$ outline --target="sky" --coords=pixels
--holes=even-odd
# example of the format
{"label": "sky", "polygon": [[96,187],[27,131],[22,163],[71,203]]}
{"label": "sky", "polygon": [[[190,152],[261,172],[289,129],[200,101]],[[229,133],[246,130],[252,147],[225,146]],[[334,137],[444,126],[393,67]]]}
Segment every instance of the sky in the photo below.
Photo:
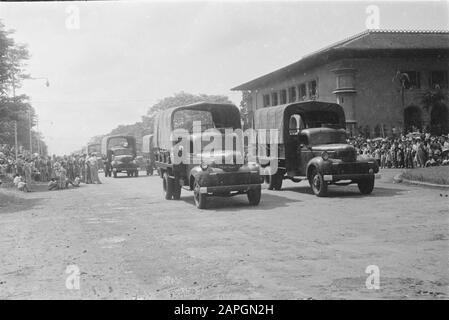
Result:
{"label": "sky", "polygon": [[26,68],[30,76],[48,78],[50,86],[45,86],[45,80],[26,80],[17,93],[28,95],[39,116],[39,129],[45,138],[50,154],[66,154],[82,148],[93,136],[107,133],[120,124],[130,124],[139,121],[151,106],[166,97],[182,91],[197,94],[201,93],[227,95],[237,106],[241,100],[241,93],[229,91],[233,87],[296,61],[307,54],[372,27],[383,29],[427,29],[449,30],[448,1],[411,2],[343,1],[314,2],[308,1],[214,1],[204,2],[170,1],[166,2],[144,1],[93,2],[31,2],[0,3],[0,19],[7,29],[14,29],[15,42],[27,44],[31,55]]}

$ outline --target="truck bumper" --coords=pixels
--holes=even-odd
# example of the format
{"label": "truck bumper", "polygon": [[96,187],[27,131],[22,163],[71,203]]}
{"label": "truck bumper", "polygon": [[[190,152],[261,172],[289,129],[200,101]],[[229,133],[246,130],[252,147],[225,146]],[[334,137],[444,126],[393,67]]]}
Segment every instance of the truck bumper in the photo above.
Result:
{"label": "truck bumper", "polygon": [[366,173],[368,174],[345,174],[327,175],[323,175],[323,177],[324,181],[331,182],[345,180],[361,180],[375,176],[373,177],[376,179],[382,178],[380,174],[372,174]]}
{"label": "truck bumper", "polygon": [[138,170],[138,167],[137,166],[125,166],[121,167],[112,167],[112,171],[115,172],[133,171]]}
{"label": "truck bumper", "polygon": [[203,194],[212,193],[223,192],[227,192],[236,191],[245,192],[251,189],[254,189],[261,186],[260,184],[246,184],[242,185],[234,185],[218,186],[204,187],[200,187],[199,191]]}

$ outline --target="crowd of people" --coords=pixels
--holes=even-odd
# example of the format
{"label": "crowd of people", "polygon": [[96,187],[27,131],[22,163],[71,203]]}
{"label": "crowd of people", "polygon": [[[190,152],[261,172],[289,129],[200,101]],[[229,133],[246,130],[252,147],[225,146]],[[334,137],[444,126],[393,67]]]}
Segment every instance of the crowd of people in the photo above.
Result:
{"label": "crowd of people", "polygon": [[79,187],[81,183],[91,184],[101,184],[98,174],[98,170],[102,163],[95,153],[89,155],[85,154],[79,154],[67,156],[42,156],[38,154],[30,154],[25,151],[20,150],[16,159],[14,147],[9,145],[0,145],[0,180],[5,179],[12,180],[14,184],[19,190],[28,192],[32,191],[34,182],[41,182],[48,183],[48,190],[55,190],[66,189],[71,186],[75,187]]}
{"label": "crowd of people", "polygon": [[358,154],[373,158],[376,160],[381,168],[414,168],[436,166],[445,165],[449,165],[449,135],[444,135],[436,136],[429,133],[425,133],[418,131],[413,132],[395,137],[368,139],[361,136],[348,140],[357,150]]}
{"label": "crowd of people", "polygon": [[[95,153],[58,156],[43,156],[36,154],[31,155],[25,151],[20,150],[16,159],[14,147],[6,144],[0,146],[0,185],[3,179],[9,178],[20,191],[32,191],[33,182],[43,182],[48,183],[48,190],[68,189],[70,186],[79,187],[81,183],[90,184],[101,184],[98,174],[99,168],[103,166],[102,160]],[[449,165],[449,134],[437,136],[422,132],[416,131],[407,134],[394,137],[368,139],[362,136],[353,137],[347,140],[356,148],[359,155],[374,158],[378,163],[380,168],[414,168],[445,165]]]}

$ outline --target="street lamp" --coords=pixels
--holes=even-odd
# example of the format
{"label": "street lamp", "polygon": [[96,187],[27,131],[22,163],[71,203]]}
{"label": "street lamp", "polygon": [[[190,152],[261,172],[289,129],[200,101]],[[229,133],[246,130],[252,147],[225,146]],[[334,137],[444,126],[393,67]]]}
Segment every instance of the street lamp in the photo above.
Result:
{"label": "street lamp", "polygon": [[49,87],[50,85],[48,78],[44,77],[31,77],[27,79],[34,80],[38,80],[43,79],[47,81],[45,83],[46,87]]}

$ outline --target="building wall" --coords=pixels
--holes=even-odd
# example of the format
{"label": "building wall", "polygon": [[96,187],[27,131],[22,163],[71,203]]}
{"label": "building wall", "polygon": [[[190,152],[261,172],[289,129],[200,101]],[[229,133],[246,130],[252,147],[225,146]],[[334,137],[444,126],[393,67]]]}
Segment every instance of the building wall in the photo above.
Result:
{"label": "building wall", "polygon": [[[335,102],[341,104],[345,111],[347,119],[356,121],[356,128],[358,132],[368,130],[371,135],[376,135],[375,126],[383,126],[384,134],[391,134],[393,127],[396,132],[400,132],[404,125],[404,108],[411,105],[420,106],[422,113],[423,126],[428,125],[430,120],[430,112],[422,109],[422,94],[429,90],[429,78],[432,70],[442,70],[449,71],[449,59],[427,58],[390,58],[380,57],[378,58],[369,58],[345,59],[322,65],[288,79],[274,83],[270,86],[251,91],[253,110],[263,107],[263,95],[289,88],[293,86],[297,88],[299,84],[317,79],[318,93],[316,99],[322,101]],[[398,70],[405,71],[420,71],[420,82],[421,88],[405,89],[404,94],[404,107],[402,105],[401,86],[395,76]],[[338,70],[353,69],[353,76],[355,93],[333,93],[337,88],[337,82]],[[444,92],[447,97],[448,90],[444,88]],[[297,94],[296,101],[300,101]]]}

